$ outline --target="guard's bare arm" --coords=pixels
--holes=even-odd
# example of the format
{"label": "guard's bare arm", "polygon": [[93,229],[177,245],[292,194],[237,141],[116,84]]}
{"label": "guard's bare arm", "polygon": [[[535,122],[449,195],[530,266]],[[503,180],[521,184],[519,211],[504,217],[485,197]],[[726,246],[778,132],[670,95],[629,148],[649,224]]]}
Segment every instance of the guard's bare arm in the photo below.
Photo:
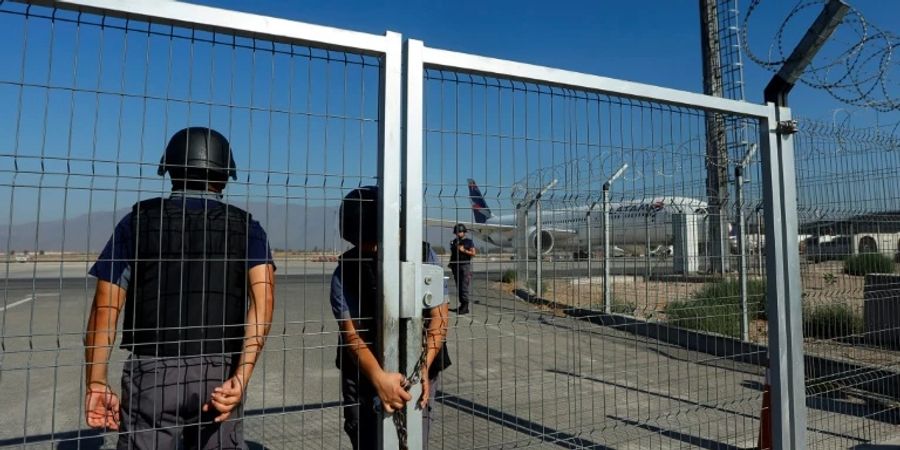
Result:
{"label": "guard's bare arm", "polygon": [[374,354],[369,344],[364,341],[357,331],[357,325],[350,319],[339,321],[344,343],[347,347],[351,356],[355,361],[363,374],[374,386],[386,412],[390,413],[403,407],[405,403],[410,400],[411,396],[404,388],[405,378],[401,373],[393,373],[384,371]]}
{"label": "guard's bare arm", "polygon": [[246,387],[249,382],[270,330],[272,320],[275,298],[275,287],[274,266],[270,264],[262,264],[253,267],[248,272],[250,304],[246,315],[245,330],[241,355],[234,375],[213,391],[209,404],[204,405],[204,410],[208,411],[211,404],[220,413],[215,419],[216,423],[227,419],[234,408],[242,401]]}
{"label": "guard's bare arm", "polygon": [[108,385],[108,364],[116,336],[118,318],[126,298],[126,291],[120,287],[107,281],[98,280],[91,308],[84,340],[85,354],[85,420],[89,427],[96,428],[108,428],[116,431],[119,426],[119,398]]}
{"label": "guard's bare arm", "polygon": [[98,279],[84,340],[85,352],[85,379],[88,384],[108,384],[107,380],[108,364],[116,334],[118,318],[124,305],[126,297],[126,291],[115,284]]}
{"label": "guard's bare arm", "polygon": [[439,351],[443,345],[447,335],[449,319],[449,305],[444,303],[428,310],[429,317],[427,318],[426,341],[427,348],[426,361],[426,369],[431,366]]}
{"label": "guard's bare arm", "polygon": [[421,378],[422,380],[422,393],[419,402],[420,407],[425,408],[430,398],[430,381],[428,377],[429,370],[446,339],[449,320],[449,305],[446,303],[428,310],[425,345],[426,345],[426,353],[425,364],[422,368]]}
{"label": "guard's bare arm", "polygon": [[470,256],[475,256],[477,253],[476,247],[472,246],[471,248],[466,248],[465,245],[461,244],[458,247],[459,252],[466,254]]}
{"label": "guard's bare arm", "polygon": [[241,356],[236,375],[241,378],[244,384],[248,383],[271,328],[275,299],[275,281],[274,266],[270,264],[262,264],[253,267],[248,272],[250,303],[246,317],[245,333]]}

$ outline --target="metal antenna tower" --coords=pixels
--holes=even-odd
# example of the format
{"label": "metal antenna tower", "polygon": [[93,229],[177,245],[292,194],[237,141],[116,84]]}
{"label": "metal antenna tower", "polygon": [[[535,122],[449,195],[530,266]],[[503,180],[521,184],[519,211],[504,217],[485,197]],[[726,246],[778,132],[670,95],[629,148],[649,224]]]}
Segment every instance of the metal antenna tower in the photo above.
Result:
{"label": "metal antenna tower", "polygon": [[719,42],[719,49],[722,72],[723,96],[730,99],[739,100],[745,100],[743,73],[742,48],[740,24],[740,12],[737,0],[717,0],[717,11]]}
{"label": "metal antenna tower", "polygon": [[[708,228],[707,253],[710,257],[708,271],[723,274],[729,270],[728,211],[727,207],[728,191],[728,150],[726,132],[725,116],[718,113],[706,112],[706,168],[707,172],[706,187],[708,202]],[[700,0],[701,44],[703,68],[703,85],[705,94],[724,98],[723,74],[720,45],[721,41],[717,0]]]}
{"label": "metal antenna tower", "polygon": [[[745,100],[744,80],[743,76],[742,33],[740,27],[740,12],[738,0],[717,0],[717,5],[720,63],[722,74],[722,93],[725,98],[736,100]],[[747,141],[748,125],[746,121],[735,117],[726,117],[725,122],[726,144],[728,154],[739,160],[747,151],[748,139]]]}

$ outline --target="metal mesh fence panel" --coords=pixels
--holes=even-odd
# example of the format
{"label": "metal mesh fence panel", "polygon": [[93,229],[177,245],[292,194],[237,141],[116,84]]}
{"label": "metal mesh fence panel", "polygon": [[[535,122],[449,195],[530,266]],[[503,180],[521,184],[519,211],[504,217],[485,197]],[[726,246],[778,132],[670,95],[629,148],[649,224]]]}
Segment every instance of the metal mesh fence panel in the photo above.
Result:
{"label": "metal mesh fence panel", "polygon": [[898,195],[896,176],[898,139],[887,130],[854,128],[802,119],[796,139],[798,200],[802,259],[804,344],[807,356],[807,405],[811,409],[809,426],[833,430],[834,434],[810,438],[810,448],[848,447],[863,442],[877,442],[896,436],[900,415],[897,390],[898,344],[896,261],[900,239],[896,202]]}
{"label": "metal mesh fence panel", "polygon": [[[578,74],[431,49],[414,40],[401,70],[399,35],[374,36],[178,3],[87,6],[71,1],[48,7],[0,1],[0,117],[0,245],[4,275],[0,313],[0,397],[10,413],[0,416],[0,447],[99,447],[138,433],[85,426],[85,399],[121,400],[125,425],[137,410],[135,370],[153,377],[153,388],[200,413],[210,390],[252,366],[239,421],[251,446],[267,448],[348,448],[344,422],[349,407],[372,408],[371,397],[348,396],[346,351],[338,336],[352,323],[388,371],[410,369],[415,360],[420,286],[412,286],[418,256],[398,241],[400,233],[418,239],[418,206],[425,217],[421,230],[444,270],[453,307],[446,346],[452,364],[439,375],[426,440],[435,449],[552,446],[568,448],[744,448],[756,445],[772,318],[770,292],[783,296],[784,275],[764,265],[765,234],[763,196],[782,193],[777,185],[765,193],[760,136],[780,134],[760,127],[776,116],[765,107],[612,80],[590,81]],[[828,448],[882,439],[897,430],[895,260],[898,251],[892,162],[897,139],[803,122],[796,143],[810,444]],[[205,143],[218,131],[230,144],[237,178],[223,181],[230,163],[198,172],[166,150],[172,136],[185,127],[201,127]],[[381,184],[385,213],[358,220],[354,235],[382,236],[360,254],[352,253],[339,224],[341,200],[354,188]],[[414,114],[421,99],[422,161],[408,133],[404,171],[400,170],[401,105]],[[152,423],[156,447],[193,417]],[[407,431],[417,447],[420,414],[407,409]],[[218,367],[218,375],[191,373],[187,357],[205,358],[201,368]],[[413,219],[398,221],[400,182],[413,195],[402,198]],[[167,403],[151,395],[143,406],[159,413]],[[406,233],[377,228],[376,223],[405,223]],[[358,429],[356,439],[375,442],[374,430]],[[169,297],[186,299],[169,310],[160,305]],[[136,350],[150,332],[153,352]],[[263,353],[255,336],[270,328]],[[214,309],[228,298],[240,311]],[[409,170],[422,163],[422,186]],[[276,274],[252,275],[271,263]],[[198,304],[205,323],[192,322]],[[274,309],[265,302],[274,283]],[[772,351],[784,356],[790,342]],[[212,322],[221,334],[206,334]]]}
{"label": "metal mesh fence panel", "polygon": [[[451,228],[456,222],[466,225],[478,251],[469,268],[450,273],[452,305],[458,308],[464,283],[457,280],[471,276],[469,314],[452,314],[448,343],[455,361],[442,377],[431,444],[445,448],[555,445],[565,448],[670,448],[683,446],[722,447],[755,445],[761,401],[765,336],[764,266],[758,265],[760,183],[758,156],[747,163],[744,197],[748,292],[749,340],[742,343],[741,275],[735,270],[724,275],[712,273],[714,262],[708,251],[707,114],[702,110],[533,82],[433,68],[425,73],[424,188],[425,235],[452,268],[457,244]],[[731,173],[760,135],[754,121],[744,147],[730,146],[720,160]],[[609,276],[604,276],[603,209],[609,209]],[[627,163],[624,173],[609,186],[609,203],[602,203],[604,182]],[[737,216],[732,195],[721,203],[729,218]],[[605,311],[604,286],[610,293],[609,315]],[[738,267],[736,248],[727,257]]]}
{"label": "metal mesh fence panel", "polygon": [[[171,197],[170,179],[156,174],[167,142],[176,130],[190,126],[210,127],[222,133],[232,144],[238,179],[228,181],[220,202],[249,212],[267,235],[260,244],[277,268],[275,307],[265,351],[257,362],[243,404],[245,438],[260,448],[333,448],[350,445],[342,429],[343,405],[335,363],[339,328],[329,305],[329,285],[338,255],[346,248],[337,228],[338,204],[350,187],[377,184],[381,57],[330,48],[309,47],[290,39],[266,39],[255,33],[78,11],[0,2],[0,54],[5,63],[0,66],[0,239],[3,277],[0,307],[0,394],[6,412],[0,416],[0,446],[78,448],[114,445],[117,436],[110,429],[90,430],[83,424],[86,389],[83,339],[97,282],[87,274],[120,224],[126,228],[135,201]],[[130,356],[118,347],[123,337],[118,333],[110,360],[108,384],[128,402],[117,381]],[[111,263],[132,267],[132,284],[143,282],[133,265],[147,262],[113,256]],[[195,277],[185,289],[200,290],[200,297],[217,295]],[[195,409],[207,401],[203,392],[184,401]],[[178,17],[178,21],[207,20],[221,11],[207,9],[205,17]],[[115,255],[126,248],[115,238],[110,244]],[[254,262],[251,255],[236,262],[245,269]],[[237,281],[234,285],[252,291],[251,281]],[[176,423],[153,425],[162,433]],[[189,334],[187,325],[168,330]],[[164,405],[149,402],[158,412]],[[222,353],[204,356],[223,359]]]}

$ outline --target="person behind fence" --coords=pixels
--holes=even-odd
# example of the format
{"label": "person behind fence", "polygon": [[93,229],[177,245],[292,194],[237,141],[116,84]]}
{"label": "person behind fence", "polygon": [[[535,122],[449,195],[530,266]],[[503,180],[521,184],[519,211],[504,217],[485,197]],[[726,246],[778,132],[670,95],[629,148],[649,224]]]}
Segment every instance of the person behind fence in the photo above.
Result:
{"label": "person behind fence", "polygon": [[453,231],[456,236],[450,243],[451,256],[449,264],[456,283],[458,295],[458,303],[457,314],[468,314],[470,301],[470,286],[472,275],[472,270],[471,263],[472,257],[476,255],[476,248],[473,241],[466,237],[467,229],[464,224],[459,223],[454,226]]}
{"label": "person behind fence", "polygon": [[[86,422],[90,427],[119,430],[118,448],[247,448],[243,438],[241,404],[270,327],[274,303],[274,265],[265,231],[246,211],[223,202],[222,194],[229,177],[236,179],[236,170],[230,146],[223,134],[209,128],[193,127],[178,131],[170,139],[157,171],[161,177],[168,171],[172,184],[171,195],[141,201],[121,220],[90,272],[98,280],[85,337]],[[121,348],[129,352],[121,377],[121,397],[114,392],[106,375],[120,313],[124,312]]]}
{"label": "person behind fence", "polygon": [[[345,416],[344,427],[354,449],[368,449],[377,447],[376,431],[381,417],[377,410],[375,398],[379,399],[384,412],[390,414],[402,409],[411,398],[407,381],[404,374],[384,371],[376,355],[373,344],[377,341],[376,315],[380,314],[377,287],[378,259],[377,255],[378,223],[378,187],[356,188],[344,197],[340,210],[340,230],[342,238],[355,246],[341,255],[338,266],[332,275],[330,300],[332,311],[341,331],[336,363],[341,375]],[[425,324],[425,359],[422,368],[422,396],[417,402],[417,407],[423,408],[423,442],[427,443],[429,424],[433,421],[432,402],[439,384],[439,373],[451,364],[444,342],[447,331],[448,306],[445,302],[439,306],[424,310]],[[437,257],[429,245],[423,242],[423,263],[439,265]]]}

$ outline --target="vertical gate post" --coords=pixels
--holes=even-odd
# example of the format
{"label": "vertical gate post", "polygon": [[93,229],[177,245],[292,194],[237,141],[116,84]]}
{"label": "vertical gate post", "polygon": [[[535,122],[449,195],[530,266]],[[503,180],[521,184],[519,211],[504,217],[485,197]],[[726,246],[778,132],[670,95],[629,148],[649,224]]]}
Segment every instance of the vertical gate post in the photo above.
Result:
{"label": "vertical gate post", "polygon": [[[423,330],[422,306],[419,300],[424,294],[421,284],[422,274],[423,208],[423,121],[424,93],[423,89],[424,69],[422,54],[424,45],[422,41],[409,39],[404,43],[403,76],[404,80],[403,105],[403,175],[402,179],[404,220],[403,227],[404,241],[402,257],[409,269],[404,274],[415,274],[411,279],[403,278],[402,298],[403,322],[402,356],[400,360],[401,372],[411,376],[420,354],[423,350],[421,337]],[[424,447],[422,428],[423,424],[422,410],[414,406],[420,397],[423,384],[417,383],[410,391],[412,398],[406,409],[407,449],[420,449]]]}
{"label": "vertical gate post", "polygon": [[768,314],[769,360],[772,389],[772,424],[773,448],[777,450],[802,449],[806,447],[806,429],[807,419],[804,371],[801,298],[801,283],[799,265],[798,230],[793,142],[793,136],[779,124],[790,122],[790,110],[769,103],[771,110],[767,119],[762,122],[760,141],[762,145],[763,188],[765,211],[766,269]]}
{"label": "vertical gate post", "polygon": [[[399,372],[400,342],[400,202],[402,99],[402,41],[400,33],[386,32],[387,46],[381,66],[380,89],[378,167],[378,180],[381,209],[379,213],[380,229],[378,256],[379,278],[379,293],[381,304],[380,316],[377,321],[379,357],[384,371]],[[398,449],[397,433],[390,416],[384,415],[378,430],[378,442],[382,449]]]}

